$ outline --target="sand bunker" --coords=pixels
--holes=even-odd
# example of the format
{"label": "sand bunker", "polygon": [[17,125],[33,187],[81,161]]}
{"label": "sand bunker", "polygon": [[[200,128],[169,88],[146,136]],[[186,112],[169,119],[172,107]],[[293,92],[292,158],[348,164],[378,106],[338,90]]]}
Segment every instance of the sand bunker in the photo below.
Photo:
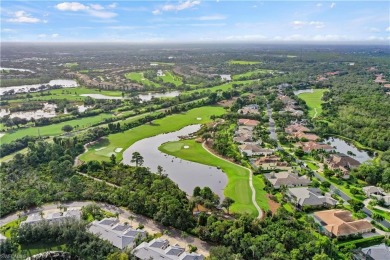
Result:
{"label": "sand bunker", "polygon": [[190,147],[187,145],[186,145],[182,148],[187,149]]}
{"label": "sand bunker", "polygon": [[121,152],[123,149],[124,148],[116,148],[115,151],[117,153]]}
{"label": "sand bunker", "polygon": [[103,147],[95,149],[95,151],[99,151],[105,149],[107,147]]}
{"label": "sand bunker", "polygon": [[197,120],[202,120],[202,118],[198,117]]}

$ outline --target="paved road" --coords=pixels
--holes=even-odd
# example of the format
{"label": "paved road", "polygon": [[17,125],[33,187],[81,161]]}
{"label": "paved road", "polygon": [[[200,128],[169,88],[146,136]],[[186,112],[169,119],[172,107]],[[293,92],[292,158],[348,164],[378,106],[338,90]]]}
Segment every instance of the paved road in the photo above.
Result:
{"label": "paved road", "polygon": [[[196,237],[189,235],[183,236],[181,231],[170,227],[166,227],[157,222],[152,219],[146,217],[129,211],[126,209],[117,207],[109,204],[96,202],[101,208],[107,211],[114,213],[118,213],[120,218],[127,219],[130,223],[129,217],[131,217],[134,222],[141,223],[145,226],[145,230],[150,231],[154,233],[160,233],[164,234],[163,238],[165,238],[171,241],[171,243],[178,243],[182,246],[187,246],[188,244],[192,244],[198,248],[197,252],[206,255],[208,255],[210,245]],[[58,208],[59,204],[57,203],[49,203],[36,208],[32,209],[25,213],[19,212],[27,215],[43,211],[54,210]],[[87,205],[94,203],[96,203],[92,201],[75,201],[73,202],[63,203],[60,205],[70,208],[80,208]],[[1,226],[17,219],[18,219],[18,212],[0,219],[0,226]]]}
{"label": "paved road", "polygon": [[252,193],[252,197],[251,197],[253,205],[254,205],[258,212],[258,218],[263,218],[263,212],[259,206],[256,201],[256,190],[254,189],[253,182],[253,174],[252,170],[241,165],[237,164],[234,163],[230,161],[213,153],[206,147],[205,142],[203,142],[202,145],[203,148],[212,155],[218,158],[228,162],[245,169],[249,171],[249,183]]}
{"label": "paved road", "polygon": [[78,174],[83,176],[94,180],[99,182],[103,182],[112,187],[118,188],[121,187],[117,185],[109,182],[107,182],[104,180],[99,179],[86,174],[85,173],[77,172]]}

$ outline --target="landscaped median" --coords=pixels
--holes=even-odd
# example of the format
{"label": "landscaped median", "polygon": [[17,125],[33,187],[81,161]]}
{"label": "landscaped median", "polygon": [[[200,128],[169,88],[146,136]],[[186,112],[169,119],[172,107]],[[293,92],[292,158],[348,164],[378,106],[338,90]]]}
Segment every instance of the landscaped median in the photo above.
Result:
{"label": "landscaped median", "polygon": [[85,153],[81,155],[79,159],[83,161],[99,160],[108,161],[114,152],[117,157],[117,161],[121,161],[123,152],[129,147],[137,141],[160,134],[176,131],[186,126],[193,124],[203,124],[211,121],[210,116],[214,115],[218,116],[224,114],[225,110],[221,107],[215,106],[205,106],[203,107],[197,108],[178,114],[171,115],[158,120],[154,120],[152,124],[147,124],[127,130],[123,132],[110,135],[104,139],[103,143],[98,143],[92,147]]}
{"label": "landscaped median", "polygon": [[[179,141],[166,143],[160,146],[159,150],[165,153],[182,159],[220,168],[228,176],[228,184],[224,191],[224,195],[233,199],[236,202],[231,206],[230,211],[238,213],[247,213],[253,216],[257,216],[258,213],[251,200],[252,193],[249,184],[249,171],[246,169],[227,161],[223,160],[212,155],[202,147],[202,144],[198,143],[194,140],[183,140]],[[262,179],[253,177],[253,183],[256,190],[256,201],[263,211],[268,209],[267,199],[265,195],[265,191],[261,188],[265,187]],[[185,150],[184,146],[189,146]]]}

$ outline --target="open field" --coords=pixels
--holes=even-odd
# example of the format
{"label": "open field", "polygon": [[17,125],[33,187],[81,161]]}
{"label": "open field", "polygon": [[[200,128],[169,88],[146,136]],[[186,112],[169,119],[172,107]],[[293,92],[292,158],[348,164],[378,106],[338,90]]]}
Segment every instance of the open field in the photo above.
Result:
{"label": "open field", "polygon": [[[210,116],[213,115],[221,115],[225,113],[225,111],[222,107],[212,106],[206,106],[204,107],[196,108],[180,114],[171,115],[164,118],[153,121],[153,124],[146,124],[120,133],[109,135],[104,144],[97,144],[91,147],[87,152],[80,156],[81,161],[101,160],[108,161],[111,154],[118,148],[124,148],[121,152],[116,152],[117,161],[121,161],[123,152],[134,143],[139,140],[160,134],[176,131],[188,125],[195,124],[202,124],[211,121]],[[99,149],[104,147],[105,148],[97,151],[94,149]],[[201,120],[197,120],[197,118],[201,118]]]}
{"label": "open field", "polygon": [[313,93],[303,93],[298,95],[299,97],[300,98],[304,100],[309,108],[309,116],[313,118],[317,117],[321,114],[322,110],[321,104],[324,102],[321,100],[324,93],[325,92],[329,90],[325,89],[315,89],[314,88]]}
{"label": "open field", "polygon": [[125,76],[126,78],[134,81],[140,84],[145,85],[149,85],[155,87],[160,87],[160,85],[159,84],[152,81],[151,81],[143,76],[143,72],[132,72],[125,74]]}
{"label": "open field", "polygon": [[259,64],[262,62],[258,61],[249,61],[235,60],[231,60],[230,59],[229,64],[234,65],[250,65]]}
{"label": "open field", "polygon": [[[226,161],[213,156],[202,147],[202,144],[195,142],[195,140],[180,140],[182,141],[169,142],[160,146],[159,150],[170,155],[186,160],[195,162],[211,166],[220,167],[227,176],[228,178],[228,183],[224,191],[224,195],[233,199],[235,202],[230,209],[232,212],[243,213],[247,213],[257,217],[258,213],[251,200],[251,192],[249,184],[249,174],[248,170]],[[255,185],[256,191],[261,187],[261,183],[256,180]],[[260,199],[262,194],[257,192],[256,200]],[[187,149],[182,149],[186,145],[190,147]],[[260,204],[262,208],[264,203]],[[268,203],[265,198],[265,203]]]}
{"label": "open field", "polygon": [[63,244],[55,242],[48,242],[50,243],[44,242],[38,242],[33,244],[25,245],[21,245],[18,253],[27,257],[30,257],[37,254],[49,251],[66,251],[66,244]]}
{"label": "open field", "polygon": [[216,86],[209,88],[198,89],[182,92],[182,94],[190,94],[196,92],[202,92],[207,91],[211,92],[224,91],[228,90],[232,88],[233,84],[241,84],[246,85],[256,81],[258,80],[244,80],[242,81],[238,81],[234,82],[226,83]]}
{"label": "open field", "polygon": [[178,76],[173,74],[172,72],[168,71],[164,71],[164,76],[158,77],[160,78],[165,82],[173,83],[175,86],[179,86],[183,84],[182,79],[182,78]]}
{"label": "open field", "polygon": [[250,71],[245,73],[234,75],[233,76],[233,80],[240,80],[241,78],[250,77],[257,74],[264,74],[271,73],[275,72],[273,70],[259,69],[258,70]]}
{"label": "open field", "polygon": [[56,124],[38,127],[34,127],[15,129],[6,133],[5,135],[0,138],[0,143],[8,143],[10,142],[28,135],[33,136],[38,136],[39,134],[42,136],[52,136],[59,135],[64,132],[60,129],[65,125],[70,125],[74,127],[79,126],[81,129],[100,122],[106,118],[110,118],[114,115],[110,114],[101,114],[96,116],[88,117],[67,121]]}

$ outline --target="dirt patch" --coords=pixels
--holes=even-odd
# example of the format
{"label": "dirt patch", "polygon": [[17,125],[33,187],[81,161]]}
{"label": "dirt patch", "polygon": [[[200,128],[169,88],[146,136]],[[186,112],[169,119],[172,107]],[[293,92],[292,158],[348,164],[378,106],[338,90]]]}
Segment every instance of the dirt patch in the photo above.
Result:
{"label": "dirt patch", "polygon": [[237,97],[233,97],[232,99],[228,100],[223,100],[218,102],[219,105],[225,107],[231,107],[237,99]]}
{"label": "dirt patch", "polygon": [[194,207],[193,212],[209,212],[211,211],[203,206],[203,205],[198,204]]}
{"label": "dirt patch", "polygon": [[281,206],[280,204],[270,199],[270,195],[268,194],[267,193],[268,204],[270,209],[273,215],[274,214],[275,214],[278,208],[282,207]]}

